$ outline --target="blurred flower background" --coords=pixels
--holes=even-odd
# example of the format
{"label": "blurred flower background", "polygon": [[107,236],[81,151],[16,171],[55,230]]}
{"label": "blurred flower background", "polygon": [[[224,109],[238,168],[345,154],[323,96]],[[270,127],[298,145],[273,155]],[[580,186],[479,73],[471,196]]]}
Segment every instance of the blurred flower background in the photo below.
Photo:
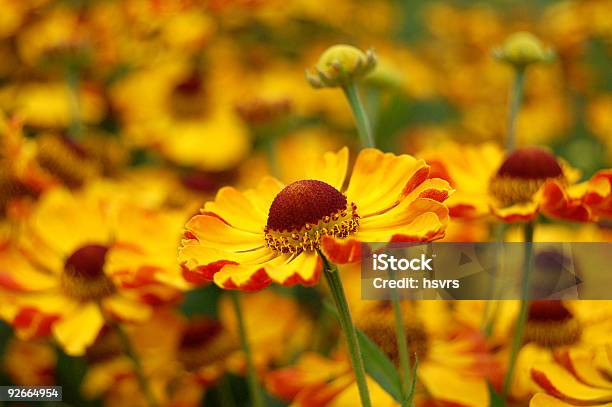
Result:
{"label": "blurred flower background", "polygon": [[[0,385],[62,385],[64,406],[250,406],[254,384],[263,388],[263,406],[359,406],[360,394],[340,328],[325,299],[331,291],[317,281],[327,266],[321,251],[338,266],[355,324],[388,363],[399,367],[402,349],[395,336],[392,306],[360,299],[359,268],[346,255],[343,238],[424,241],[521,241],[520,227],[540,221],[530,237],[535,241],[612,241],[612,107],[612,0],[520,1],[275,0],[0,0],[0,319]],[[601,405],[612,402],[612,305],[607,302],[549,302],[523,307],[517,303],[418,301],[400,305],[411,366],[418,360],[413,404],[420,406]],[[267,210],[283,186],[305,179],[321,179],[356,200],[351,229],[314,242],[289,276],[279,267],[251,274],[236,265],[250,242],[230,225],[234,219],[268,237]],[[310,87],[319,57],[333,43],[373,50],[354,71],[375,147],[394,156],[362,149],[350,104],[339,89]],[[394,204],[411,217],[382,219],[386,233],[369,234],[364,210],[410,184],[415,192]],[[532,32],[552,54],[525,67],[510,60],[517,55],[502,44],[515,32]],[[402,405],[380,377],[371,372],[366,360],[367,382],[373,406]],[[514,148],[507,148],[510,111],[519,70],[524,76],[513,127]],[[516,166],[529,160],[552,163],[540,179]],[[241,294],[242,313],[232,312],[233,288],[252,292]],[[517,324],[525,328],[523,341],[513,346],[511,338]],[[264,211],[262,219],[249,218],[251,206]],[[400,180],[386,190],[382,179]],[[379,172],[367,168],[371,160],[381,165]],[[247,331],[250,350],[245,349],[243,329]]]}

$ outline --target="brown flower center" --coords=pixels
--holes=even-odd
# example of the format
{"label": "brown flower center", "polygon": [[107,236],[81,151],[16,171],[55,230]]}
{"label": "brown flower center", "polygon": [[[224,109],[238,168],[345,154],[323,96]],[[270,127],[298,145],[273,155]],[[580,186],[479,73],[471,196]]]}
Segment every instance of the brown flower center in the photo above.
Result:
{"label": "brown flower center", "polygon": [[37,139],[38,146],[36,159],[40,166],[54,176],[61,180],[63,184],[70,188],[77,188],[83,185],[86,180],[97,174],[99,170],[98,166],[93,160],[84,147],[77,142],[65,136],[43,135]]}
{"label": "brown flower center", "polygon": [[511,153],[502,164],[496,174],[491,180],[489,186],[489,192],[503,205],[512,205],[517,203],[528,202],[543,184],[550,179],[557,179],[565,183],[565,179],[562,168],[554,155],[545,149],[537,147],[527,147],[525,148],[520,148]]}
{"label": "brown flower center", "polygon": [[561,301],[550,300],[532,301],[529,307],[527,322],[525,328],[524,340],[527,342],[534,342],[541,346],[550,347],[555,347],[569,345],[576,343],[580,338],[582,330],[579,322]]}
{"label": "brown flower center", "polygon": [[[395,331],[395,324],[392,311],[388,304],[384,304],[369,309],[357,318],[357,325],[389,358],[394,364],[399,365],[399,351]],[[413,363],[415,353],[420,361],[425,359],[429,351],[429,337],[422,322],[413,318],[404,317],[405,337],[409,353]]]}
{"label": "brown flower center", "polygon": [[199,117],[205,115],[207,106],[206,99],[206,90],[203,81],[201,77],[201,73],[196,71],[186,77],[176,84],[172,92],[170,100],[172,112],[177,119],[190,119]]}
{"label": "brown flower center", "polygon": [[90,244],[81,247],[71,254],[65,261],[64,272],[62,275],[62,288],[66,294],[80,300],[93,300],[102,298],[113,293],[115,288],[112,282],[104,273],[104,268],[108,247],[96,244]]}
{"label": "brown flower center", "polygon": [[204,366],[223,360],[229,356],[232,352],[238,349],[238,345],[218,321],[203,317],[198,317],[189,322],[184,332],[180,344],[178,358],[186,369],[192,371]]}
{"label": "brown flower center", "polygon": [[271,205],[265,229],[267,245],[274,250],[286,253],[298,253],[304,250],[315,250],[318,246],[321,236],[328,235],[344,238],[357,230],[359,217],[356,211],[356,206],[352,202],[349,209],[346,197],[339,191],[325,182],[314,180],[301,180],[288,185],[276,196]]}
{"label": "brown flower center", "polygon": [[250,100],[244,101],[237,103],[235,109],[239,116],[247,123],[253,125],[258,125],[271,122],[290,112],[292,105],[291,100],[284,98],[269,100],[259,98],[255,98]]}

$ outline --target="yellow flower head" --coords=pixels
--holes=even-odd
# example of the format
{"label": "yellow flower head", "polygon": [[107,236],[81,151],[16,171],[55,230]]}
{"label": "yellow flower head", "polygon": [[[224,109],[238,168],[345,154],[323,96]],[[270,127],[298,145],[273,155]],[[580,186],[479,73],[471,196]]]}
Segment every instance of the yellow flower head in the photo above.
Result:
{"label": "yellow flower head", "polygon": [[184,217],[179,214],[136,208],[118,196],[109,194],[111,188],[101,189],[95,183],[75,193],[57,187],[48,192],[38,201],[16,242],[0,249],[0,290],[7,289],[13,299],[9,307],[2,304],[0,315],[12,325],[21,338],[46,335],[52,333],[68,354],[81,356],[94,341],[108,318],[139,322],[149,318],[153,305],[176,299],[184,285],[182,279],[175,285],[172,275],[176,266],[176,243]]}
{"label": "yellow flower head", "polygon": [[458,191],[446,202],[452,216],[457,218],[472,219],[492,214],[504,222],[526,221],[531,220],[541,213],[548,217],[579,222],[596,221],[609,218],[612,211],[612,170],[601,170],[587,182],[575,184],[580,175],[564,161],[546,149],[538,147],[524,147],[516,149],[504,158],[499,148],[493,144],[485,144],[478,146],[462,146],[452,143],[440,147],[434,152],[425,152],[424,156],[433,168],[436,175],[447,180]]}
{"label": "yellow flower head", "polygon": [[364,52],[357,48],[349,45],[334,45],[323,52],[318,61],[315,68],[318,75],[313,75],[307,72],[307,78],[310,84],[315,88],[344,86],[350,82],[361,78],[373,70],[377,62],[374,52],[371,50]]}
{"label": "yellow flower head", "polygon": [[286,285],[317,283],[321,268],[316,250],[321,250],[334,263],[346,263],[360,260],[361,242],[430,241],[443,237],[449,210],[441,203],[449,196],[451,189],[445,180],[429,178],[429,167],[424,161],[405,155],[386,154],[374,149],[364,149],[358,156],[349,182],[345,188],[346,173],[348,166],[348,149],[344,148],[336,153],[328,153],[314,162],[306,178],[286,185],[272,178],[265,178],[257,188],[243,193],[231,187],[222,188],[214,201],[205,204],[201,214],[194,217],[188,222],[179,257],[185,278],[194,283],[205,283],[213,281],[222,288],[246,290],[259,290],[274,282]]}
{"label": "yellow flower head", "polygon": [[518,32],[509,36],[504,43],[501,48],[494,51],[494,55],[499,59],[518,67],[524,67],[533,63],[549,61],[553,57],[554,53],[551,49],[545,47],[537,37],[528,32]]}

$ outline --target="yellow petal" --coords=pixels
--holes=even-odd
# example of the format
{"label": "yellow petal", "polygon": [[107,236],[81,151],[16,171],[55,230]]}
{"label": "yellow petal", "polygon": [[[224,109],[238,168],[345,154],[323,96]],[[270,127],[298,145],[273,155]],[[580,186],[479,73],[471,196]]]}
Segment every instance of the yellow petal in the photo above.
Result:
{"label": "yellow petal", "polygon": [[72,313],[68,314],[60,321],[53,325],[53,331],[54,335],[61,344],[66,353],[73,356],[78,356],[83,354],[89,345],[94,342],[104,324],[104,320],[97,304],[93,302],[88,302],[74,309]]}
{"label": "yellow petal", "polygon": [[451,403],[455,405],[470,406],[480,406],[485,407],[489,405],[489,395],[486,381],[483,378],[467,376],[462,372],[451,370],[445,367],[430,363],[424,363],[419,366],[418,375],[419,379],[423,384],[434,399],[437,400]]}
{"label": "yellow petal", "polygon": [[427,179],[429,172],[429,168],[423,160],[418,160],[408,155],[397,156],[391,153],[384,153],[375,149],[363,149],[357,158],[346,193],[349,199],[356,203],[360,214],[365,215],[379,212],[395,205],[400,199]]}
{"label": "yellow petal", "polygon": [[251,250],[265,245],[263,230],[259,233],[255,233],[241,230],[234,228],[215,216],[203,215],[199,215],[190,219],[185,228],[194,235],[201,244],[212,248],[231,251]]}
{"label": "yellow petal", "polygon": [[344,147],[337,152],[338,153],[327,152],[318,160],[314,162],[307,172],[308,179],[315,179],[325,182],[339,190],[341,190],[345,181],[348,164],[348,147]]}
{"label": "yellow petal", "polygon": [[204,211],[213,213],[234,227],[239,229],[256,233],[261,233],[266,223],[266,214],[258,210],[247,198],[244,194],[232,187],[224,187],[219,190],[214,201],[205,203]]}
{"label": "yellow petal", "polygon": [[601,389],[588,386],[581,382],[565,369],[555,363],[539,364],[533,367],[531,372],[533,380],[546,391],[570,400],[585,402],[607,402],[612,401],[612,390],[608,389]]}
{"label": "yellow petal", "polygon": [[141,322],[147,320],[151,315],[152,311],[150,307],[144,304],[121,295],[113,295],[113,296],[106,298],[103,302],[104,309],[108,311],[116,318],[123,321]]}

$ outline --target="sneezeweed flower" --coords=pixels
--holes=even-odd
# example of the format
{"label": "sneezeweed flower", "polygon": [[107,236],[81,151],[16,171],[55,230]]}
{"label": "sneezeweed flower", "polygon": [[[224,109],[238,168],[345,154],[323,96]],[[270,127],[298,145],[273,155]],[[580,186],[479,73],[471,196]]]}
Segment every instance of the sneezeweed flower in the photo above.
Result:
{"label": "sneezeweed flower", "polygon": [[348,165],[348,151],[345,147],[336,153],[327,153],[312,166],[309,177],[286,186],[272,178],[265,178],[256,189],[240,192],[230,187],[222,188],[214,201],[205,204],[201,214],[194,217],[188,222],[179,257],[185,278],[194,283],[214,282],[222,288],[250,291],[262,289],[274,282],[285,285],[317,283],[321,268],[316,250],[321,250],[330,261],[337,263],[355,262],[360,258],[360,242],[429,241],[442,238],[449,213],[442,203],[452,192],[445,180],[428,179],[429,167],[425,162],[406,155],[397,156],[372,149],[363,150],[358,156],[347,187],[343,189]]}
{"label": "sneezeweed flower", "polygon": [[[609,301],[578,301],[566,302],[551,300],[530,302],[524,333],[524,343],[518,355],[515,375],[511,387],[510,395],[516,399],[523,400],[542,389],[549,391],[554,395],[583,403],[594,402],[588,395],[597,394],[597,390],[583,390],[589,386],[598,387],[602,382],[590,382],[599,376],[595,373],[598,368],[594,358],[595,354],[604,353],[609,346],[610,320],[612,309]],[[579,380],[571,380],[572,373],[585,383],[580,386],[574,386]],[[609,387],[607,393],[601,390],[598,391],[612,397]],[[569,371],[564,371],[562,366]]]}
{"label": "sneezeweed flower", "polygon": [[[186,401],[191,400],[188,406],[196,405],[202,397],[203,389],[191,381],[187,387],[181,375],[182,370],[177,356],[177,352],[185,324],[184,318],[169,308],[162,307],[156,311],[148,321],[126,327],[126,331],[135,352],[142,362],[142,373],[146,378],[160,405],[180,405],[179,400]],[[138,375],[131,360],[125,355],[121,341],[115,330],[104,329],[88,349],[84,357],[88,364],[88,368],[81,385],[81,392],[86,399],[94,399],[103,398],[106,405],[121,406],[150,406],[139,387]]]}
{"label": "sneezeweed flower", "polygon": [[[414,303],[414,309],[407,313],[408,307],[403,308],[406,338],[411,355],[417,354],[419,363],[417,396],[415,400],[418,405],[427,403],[447,405],[484,406],[490,405],[486,381],[487,375],[491,374],[495,366],[493,359],[487,354],[484,339],[477,331],[453,324],[451,315],[444,302],[432,302]],[[298,406],[320,405],[325,406],[343,406],[354,405],[358,399],[357,387],[350,371],[348,360],[338,351],[331,359],[313,354],[304,354],[295,364],[271,372],[267,377],[267,386],[272,393]],[[374,341],[393,363],[398,364],[398,348],[395,334],[392,308],[388,304],[371,303],[356,312],[355,319],[357,326]],[[377,406],[392,406],[399,405],[370,378],[369,383],[373,404]],[[416,315],[428,315],[423,320]]]}
{"label": "sneezeweed flower", "polygon": [[[107,321],[144,321],[150,316],[153,305],[176,297],[176,288],[167,288],[157,276],[171,273],[159,273],[157,267],[166,266],[155,258],[142,259],[141,267],[121,267],[110,273],[108,260],[112,258],[115,265],[120,254],[112,253],[115,248],[140,249],[141,238],[151,231],[143,230],[136,241],[117,240],[117,224],[121,203],[91,187],[74,194],[64,189],[55,189],[45,194],[34,209],[23,228],[17,247],[9,245],[2,253],[13,266],[2,268],[2,285],[11,295],[11,304],[2,314],[22,337],[38,336],[52,333],[68,354],[81,355],[94,340]],[[151,221],[150,213],[131,211],[132,219],[122,218],[128,231],[130,222],[136,225]],[[161,247],[156,241],[149,241],[149,245]],[[133,274],[125,275],[128,270]]]}
{"label": "sneezeweed flower", "polygon": [[51,344],[43,339],[23,340],[16,338],[12,338],[8,342],[4,351],[3,362],[3,368],[14,384],[25,386],[49,386],[54,384],[55,370],[57,359],[55,352]]}
{"label": "sneezeweed flower", "polygon": [[492,214],[503,222],[529,221],[541,213],[550,218],[580,222],[595,221],[604,218],[610,204],[610,183],[608,175],[609,170],[602,170],[586,182],[576,183],[579,177],[578,172],[548,150],[537,147],[528,147],[516,149],[504,159],[500,149],[493,145],[461,146],[452,142],[441,147],[440,151],[423,152],[423,155],[434,168],[434,174],[447,180],[456,191],[447,202],[451,216],[459,218],[476,219]]}
{"label": "sneezeweed flower", "polygon": [[612,370],[612,363],[609,356],[610,343],[593,349],[566,349],[555,352],[554,361],[535,364],[531,371],[531,375],[533,379],[545,393],[538,393],[531,399],[530,406],[534,407],[555,406],[559,407],[576,406],[609,406],[612,399],[612,382],[609,375]]}
{"label": "sneezeweed flower", "polygon": [[519,68],[523,68],[528,65],[540,62],[545,62],[551,60],[554,55],[552,50],[545,47],[537,37],[528,32],[518,32],[511,35],[507,38],[502,46],[494,51],[495,57]]}
{"label": "sneezeweed flower", "polygon": [[[234,168],[250,151],[250,139],[248,129],[234,110],[234,103],[240,79],[233,68],[236,62],[224,56],[213,55],[208,55],[213,65],[205,72],[199,67],[182,60],[163,61],[153,66],[147,66],[130,73],[111,88],[111,98],[124,126],[127,142],[133,146],[153,149],[172,162],[182,166],[207,171],[219,172]],[[140,99],[138,105],[132,102]],[[202,148],[202,143],[206,143],[206,148]]]}
{"label": "sneezeweed flower", "polygon": [[[269,371],[272,366],[285,363],[305,348],[311,335],[312,324],[293,299],[267,290],[244,297],[244,316],[246,329],[250,334],[249,339],[253,354],[253,360],[257,374],[262,375]],[[244,375],[247,371],[245,353],[240,349],[239,333],[236,328],[237,324],[229,298],[223,297],[219,304],[219,320],[203,317],[197,317],[190,320],[185,329],[179,350],[179,358],[185,370],[190,373],[199,384],[207,388],[217,384],[223,375],[229,373]],[[268,312],[272,307],[279,310],[273,316]]]}

